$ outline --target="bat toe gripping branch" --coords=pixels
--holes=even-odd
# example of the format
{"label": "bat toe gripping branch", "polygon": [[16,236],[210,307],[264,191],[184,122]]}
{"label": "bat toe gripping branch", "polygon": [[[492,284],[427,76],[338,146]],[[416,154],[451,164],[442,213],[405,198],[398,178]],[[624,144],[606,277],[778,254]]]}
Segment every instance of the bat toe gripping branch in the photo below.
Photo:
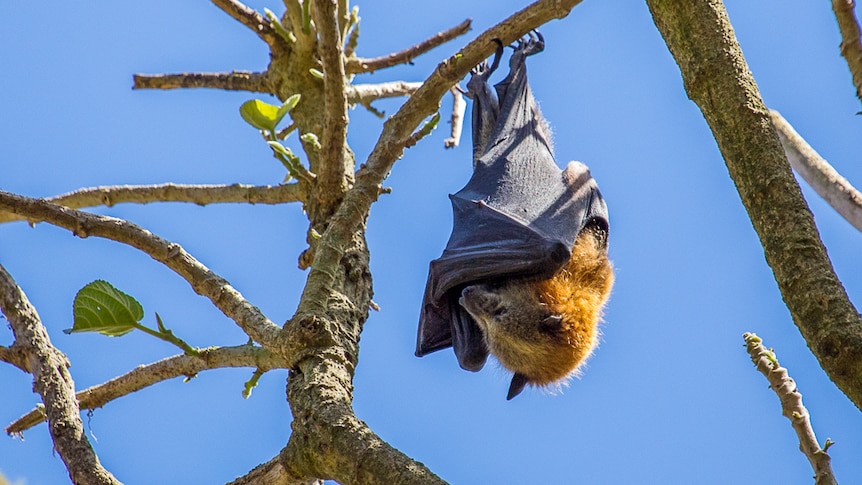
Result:
{"label": "bat toe gripping branch", "polygon": [[509,47],[516,51],[521,53],[525,57],[540,53],[544,50],[545,45],[543,36],[538,30],[534,29],[527,35],[519,39],[516,45],[509,45]]}

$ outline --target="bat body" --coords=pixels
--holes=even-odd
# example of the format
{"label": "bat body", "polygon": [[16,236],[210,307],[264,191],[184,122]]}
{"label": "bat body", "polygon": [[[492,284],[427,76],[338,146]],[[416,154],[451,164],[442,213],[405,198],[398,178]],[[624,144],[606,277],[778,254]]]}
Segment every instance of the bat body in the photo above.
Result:
{"label": "bat body", "polygon": [[511,57],[509,75],[495,86],[496,99],[487,81],[500,61],[502,46],[491,65],[478,65],[468,83],[468,96],[473,99],[473,175],[465,187],[450,197],[454,215],[453,231],[443,255],[431,263],[420,319],[416,353],[417,357],[452,346],[462,368],[476,372],[484,366],[489,353],[514,374],[507,398],[514,398],[528,384],[542,386],[557,382],[574,373],[596,345],[601,311],[613,283],[613,272],[607,256],[608,217],[606,205],[585,164],[573,161],[562,171],[554,160],[548,127],[539,112],[526,79],[526,57],[543,50],[543,40],[538,34],[520,42]]}

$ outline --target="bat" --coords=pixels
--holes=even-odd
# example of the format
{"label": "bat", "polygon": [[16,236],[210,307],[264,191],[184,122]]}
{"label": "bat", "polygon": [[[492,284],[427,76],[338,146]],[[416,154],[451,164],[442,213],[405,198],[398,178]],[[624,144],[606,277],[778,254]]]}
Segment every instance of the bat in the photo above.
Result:
{"label": "bat", "polygon": [[539,111],[527,81],[526,58],[544,50],[544,38],[536,31],[518,42],[511,57],[508,75],[491,90],[487,80],[497,68],[504,50],[500,41],[492,63],[483,62],[473,70],[465,93],[472,101],[473,174],[466,186],[450,197],[454,219],[452,234],[441,257],[431,262],[420,315],[416,352],[419,357],[452,346],[462,369],[476,372],[483,368],[490,353],[513,374],[507,397],[510,401],[528,385],[543,387],[559,383],[576,373],[598,342],[598,324],[613,283],[613,269],[607,255],[609,228],[607,206],[586,165],[573,161],[562,171],[554,160],[549,127]]}

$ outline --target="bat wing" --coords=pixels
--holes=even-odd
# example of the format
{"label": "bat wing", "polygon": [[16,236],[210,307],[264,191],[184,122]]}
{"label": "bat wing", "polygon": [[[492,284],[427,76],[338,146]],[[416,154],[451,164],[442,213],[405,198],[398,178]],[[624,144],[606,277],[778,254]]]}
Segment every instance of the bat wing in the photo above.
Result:
{"label": "bat wing", "polygon": [[463,369],[478,371],[483,366],[488,354],[480,329],[469,314],[458,303],[462,289],[469,284],[499,281],[522,276],[552,276],[570,257],[575,239],[586,226],[592,224],[607,230],[607,208],[595,182],[584,164],[572,162],[562,171],[555,162],[546,128],[533,98],[526,77],[525,54],[517,49],[510,63],[510,73],[496,88],[499,98],[499,113],[484,150],[473,152],[480,157],[474,161],[474,173],[466,186],[451,197],[454,218],[453,231],[441,257],[431,262],[420,318],[416,355],[421,356],[452,345]]}

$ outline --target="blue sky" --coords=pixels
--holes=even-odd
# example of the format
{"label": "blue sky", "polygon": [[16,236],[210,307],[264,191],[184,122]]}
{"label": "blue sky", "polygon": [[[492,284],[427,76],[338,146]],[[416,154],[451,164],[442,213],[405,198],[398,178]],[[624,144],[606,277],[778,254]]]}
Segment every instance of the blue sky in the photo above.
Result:
{"label": "blue sky", "polygon": [[[413,357],[417,319],[429,261],[439,256],[452,229],[448,195],[464,186],[471,170],[469,136],[457,150],[443,150],[448,124],[405,153],[386,183],[394,190],[373,206],[367,228],[378,311],[366,323],[355,382],[355,412],[384,439],[453,483],[764,483],[807,484],[813,474],[775,397],[743,351],[742,332],[758,332],[798,382],[820,441],[836,441],[830,451],[838,480],[849,484],[862,475],[862,415],[823,373],[793,324],[706,123],[683,90],[681,77],[642,1],[584,1],[568,18],[545,25],[546,51],[528,63],[534,93],[553,128],[558,163],[579,159],[589,165],[608,202],[611,218],[611,252],[618,278],[605,318],[602,342],[582,377],[556,396],[531,389],[507,403],[508,375],[493,363],[477,374],[461,371],[451,350],[420,358]],[[150,2],[4,3],[0,6],[0,189],[32,196],[50,196],[87,186],[164,182],[278,184],[284,173],[254,129],[242,122],[237,108],[253,94],[212,91],[131,91],[132,73],[262,70],[269,59],[263,43],[208,2]],[[267,373],[248,401],[240,393],[252,369],[207,371],[186,384],[177,378],[113,402],[84,419],[103,464],[127,484],[226,482],[274,456],[288,439],[290,416],[284,396],[285,371]],[[68,354],[78,390],[175,353],[172,347],[140,333],[117,339],[87,334],[67,335],[75,292],[94,279],[106,279],[143,302],[150,325],[157,310],[171,329],[195,346],[236,345],[246,341],[239,329],[172,272],[134,250],[106,240],[81,239],[47,225],[0,224],[0,259],[36,305],[55,345]],[[736,32],[767,105],[781,112],[800,133],[851,182],[862,184],[862,121],[832,13],[826,2],[733,0],[726,3]],[[274,321],[281,323],[293,313],[306,274],[295,268],[307,227],[298,206],[125,204],[92,212],[126,218],[182,246],[229,281]],[[370,57],[401,49],[471,17],[474,31],[405,66],[358,77],[357,82],[420,81],[469,39],[523,5],[511,2],[371,2],[359,5],[363,24],[358,54]],[[32,484],[63,483],[68,477],[43,424],[25,433],[25,441],[0,437],[0,471],[12,480]],[[831,259],[852,298],[862,294],[861,235],[803,185]],[[4,426],[36,404],[29,376],[5,364],[0,367],[0,419]],[[350,112],[349,140],[360,161],[366,158],[383,123],[360,108]],[[395,112],[401,99],[377,103],[378,109]],[[281,13],[280,2],[251,2]],[[0,344],[10,344],[12,333],[0,327]]]}

